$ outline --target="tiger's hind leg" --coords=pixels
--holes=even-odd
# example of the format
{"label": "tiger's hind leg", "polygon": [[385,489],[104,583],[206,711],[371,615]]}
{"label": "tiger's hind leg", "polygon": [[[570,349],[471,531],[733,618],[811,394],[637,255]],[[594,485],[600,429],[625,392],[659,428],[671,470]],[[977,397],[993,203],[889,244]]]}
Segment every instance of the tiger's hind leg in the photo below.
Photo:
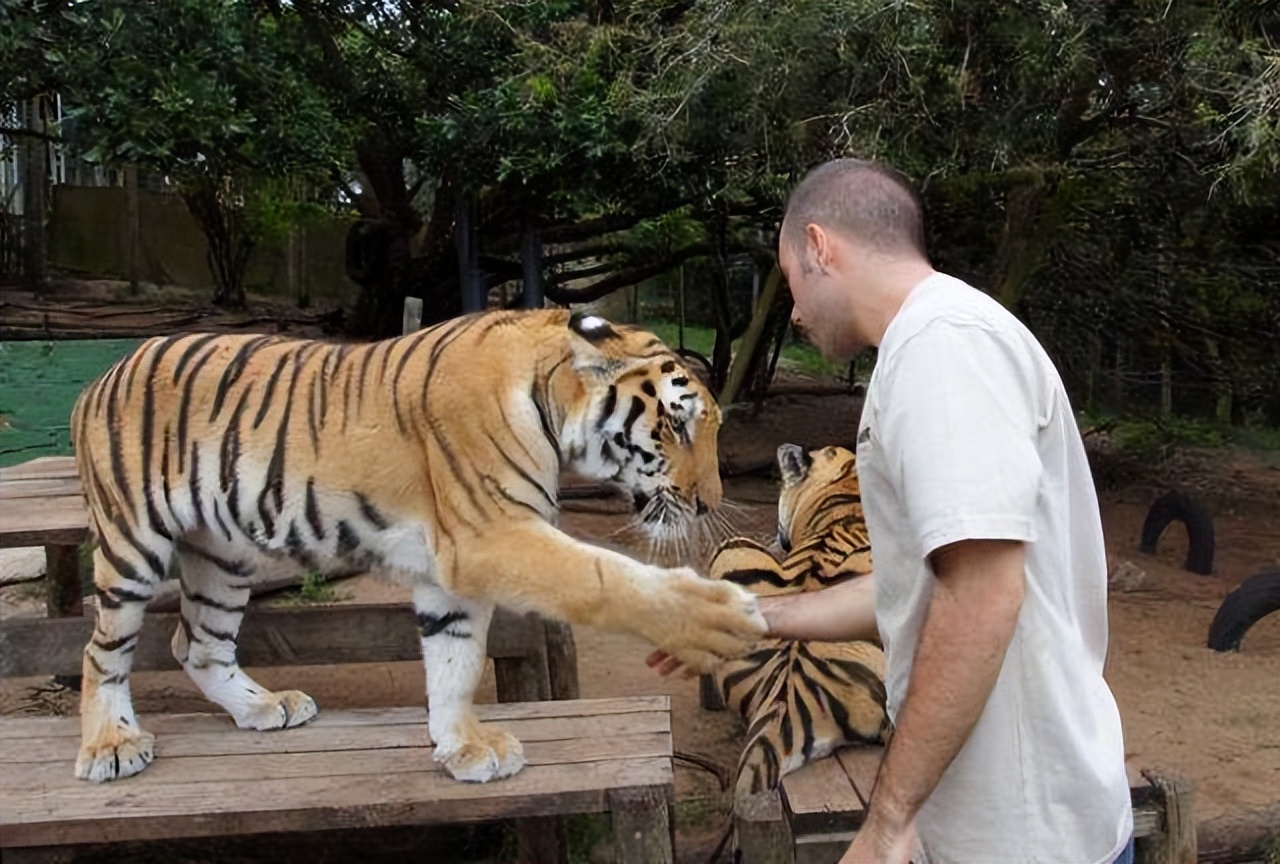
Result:
{"label": "tiger's hind leg", "polygon": [[235,656],[237,635],[250,594],[249,578],[254,572],[249,564],[235,560],[224,559],[194,544],[179,542],[178,551],[181,568],[181,618],[172,640],[173,654],[206,698],[225,709],[240,728],[267,730],[299,726],[317,715],[317,705],[307,694],[293,690],[274,692],[262,687],[240,668]]}
{"label": "tiger's hind leg", "polygon": [[484,670],[488,627],[494,611],[494,604],[458,599],[437,585],[419,585],[414,587],[414,602],[421,634],[428,703],[428,730],[435,747],[433,758],[444,765],[456,780],[483,782],[515,774],[524,766],[523,747],[517,739],[501,727],[478,721],[473,710],[474,696]]}
{"label": "tiger's hind leg", "polygon": [[129,682],[133,656],[147,607],[172,551],[172,543],[156,535],[144,534],[140,539],[129,528],[106,522],[100,533],[94,556],[94,580],[98,601],[95,629],[83,655],[80,714],[82,738],[74,769],[75,777],[100,782],[131,776],[143,770],[154,758],[154,736],[140,728],[133,707]]}

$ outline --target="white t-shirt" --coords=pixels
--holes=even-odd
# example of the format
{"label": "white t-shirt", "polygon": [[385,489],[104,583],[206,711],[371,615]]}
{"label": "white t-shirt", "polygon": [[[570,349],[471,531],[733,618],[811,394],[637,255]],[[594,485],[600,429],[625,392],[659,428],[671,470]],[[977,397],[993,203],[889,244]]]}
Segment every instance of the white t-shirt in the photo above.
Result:
{"label": "white t-shirt", "polygon": [[1119,712],[1102,674],[1108,640],[1105,548],[1096,497],[1080,436],[1059,375],[1034,336],[994,299],[952,277],[936,273],[918,283],[887,329],[866,395],[858,437],[858,467],[876,574],[876,613],[887,656],[886,681],[890,716],[895,719],[904,699],[916,645],[935,579],[926,557],[940,546],[963,539],[1009,539],[1027,542],[1025,600],[997,682],[972,733],[919,813],[916,829],[929,862],[1110,862],[1124,848],[1133,826]]}

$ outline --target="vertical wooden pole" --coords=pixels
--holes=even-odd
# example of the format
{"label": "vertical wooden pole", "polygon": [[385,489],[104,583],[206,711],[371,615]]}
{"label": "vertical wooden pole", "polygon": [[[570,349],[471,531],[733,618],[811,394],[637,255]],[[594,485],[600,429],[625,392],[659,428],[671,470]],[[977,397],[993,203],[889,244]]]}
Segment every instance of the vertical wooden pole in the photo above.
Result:
{"label": "vertical wooden pole", "polygon": [[126,196],[126,257],[128,278],[131,292],[136,294],[139,288],[140,252],[140,209],[137,166],[127,165],[124,169],[124,181]]}
{"label": "vertical wooden pole", "polygon": [[742,864],[792,864],[795,857],[793,836],[785,816],[779,790],[768,790],[735,802],[733,819],[735,836],[734,847]]}
{"label": "vertical wooden pole", "polygon": [[539,234],[530,226],[526,226],[523,236],[522,249],[523,283],[522,304],[523,308],[542,308],[544,304],[544,276],[542,262],[543,249]]}
{"label": "vertical wooden pole", "polygon": [[667,791],[659,787],[615,790],[606,793],[612,827],[614,849],[612,860],[618,864],[673,864],[674,858],[671,804]]}
{"label": "vertical wooden pole", "polygon": [[1142,839],[1135,843],[1135,860],[1141,864],[1196,864],[1198,857],[1197,835],[1194,814],[1194,786],[1190,780],[1177,775],[1152,771],[1142,771],[1143,775],[1151,784],[1155,791],[1156,799],[1163,814],[1163,830],[1156,834]]}
{"label": "vertical wooden pole", "polygon": [[459,197],[455,237],[459,269],[459,282],[463,313],[481,312],[486,306],[486,299],[479,273],[478,260],[479,256],[476,205],[476,198],[474,192],[466,192]]}
{"label": "vertical wooden pole", "polygon": [[[48,166],[47,155],[48,142],[42,138],[25,135],[21,150],[23,157],[22,189],[23,193],[23,246],[24,252],[23,269],[27,280],[34,290],[41,290],[46,284],[46,249],[44,229],[44,220],[46,208],[46,187]],[[40,103],[42,97],[36,97],[25,104],[26,128],[43,134],[45,130]]]}

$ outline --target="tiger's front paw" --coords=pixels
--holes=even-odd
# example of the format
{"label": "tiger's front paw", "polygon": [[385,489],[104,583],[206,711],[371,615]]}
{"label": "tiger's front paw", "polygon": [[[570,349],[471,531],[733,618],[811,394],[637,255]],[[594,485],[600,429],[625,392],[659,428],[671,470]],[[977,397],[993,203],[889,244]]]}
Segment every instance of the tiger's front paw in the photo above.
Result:
{"label": "tiger's front paw", "polygon": [[142,771],[154,759],[154,736],[137,727],[112,723],[102,732],[83,742],[75,762],[75,776],[80,779],[103,782],[134,775]]}
{"label": "tiger's front paw", "polygon": [[234,717],[239,728],[263,731],[290,728],[305,724],[318,715],[318,709],[314,700],[304,692],[293,690],[268,693],[256,699]]}
{"label": "tiger's front paw", "polygon": [[501,727],[488,724],[474,724],[468,729],[466,734],[445,736],[436,746],[433,756],[434,760],[443,764],[454,779],[466,782],[485,782],[513,775],[522,769],[525,763],[521,742]]}
{"label": "tiger's front paw", "polygon": [[755,595],[735,584],[703,578],[688,568],[679,568],[671,571],[664,582],[665,602],[661,603],[648,638],[682,665],[686,675],[712,672],[726,660],[744,656],[766,635],[767,626]]}

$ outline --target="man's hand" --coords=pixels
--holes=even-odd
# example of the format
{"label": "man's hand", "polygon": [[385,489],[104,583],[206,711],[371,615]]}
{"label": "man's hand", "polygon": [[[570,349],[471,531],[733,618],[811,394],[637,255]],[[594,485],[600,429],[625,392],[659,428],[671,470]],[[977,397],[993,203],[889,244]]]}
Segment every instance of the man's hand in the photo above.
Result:
{"label": "man's hand", "polygon": [[[874,576],[867,574],[818,591],[759,597],[759,607],[768,628],[766,638],[814,641],[843,641],[862,640],[879,642],[879,633],[876,625],[874,603]],[[646,663],[665,677],[680,669],[682,664],[659,649],[646,657]]]}
{"label": "man's hand", "polygon": [[858,831],[852,844],[837,864],[909,864],[912,856],[915,852],[917,843],[914,825],[909,825],[906,830],[896,835],[887,835],[866,827]]}

